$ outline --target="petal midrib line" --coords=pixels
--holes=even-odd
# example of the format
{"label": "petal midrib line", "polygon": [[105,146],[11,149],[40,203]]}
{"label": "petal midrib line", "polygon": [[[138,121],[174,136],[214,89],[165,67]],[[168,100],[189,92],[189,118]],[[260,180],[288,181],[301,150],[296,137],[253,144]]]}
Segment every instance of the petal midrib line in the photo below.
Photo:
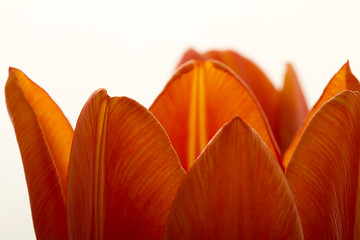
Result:
{"label": "petal midrib line", "polygon": [[194,68],[194,73],[192,81],[191,98],[190,103],[189,124],[188,133],[189,131],[188,152],[188,167],[192,166],[201,150],[204,149],[207,143],[206,118],[206,103],[205,98],[204,75],[204,70],[202,66],[198,68]]}
{"label": "petal midrib line", "polygon": [[101,104],[97,128],[96,145],[95,153],[94,179],[94,193],[93,197],[94,203],[94,210],[93,214],[94,218],[94,231],[95,239],[102,239],[103,234],[104,222],[104,190],[105,186],[104,165],[105,160],[106,140],[107,123],[108,107],[109,109],[108,99],[105,99]]}

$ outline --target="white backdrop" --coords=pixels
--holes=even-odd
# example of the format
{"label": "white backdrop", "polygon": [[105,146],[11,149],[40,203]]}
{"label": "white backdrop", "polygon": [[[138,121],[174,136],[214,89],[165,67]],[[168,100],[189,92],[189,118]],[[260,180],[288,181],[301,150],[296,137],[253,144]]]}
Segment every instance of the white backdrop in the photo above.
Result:
{"label": "white backdrop", "polygon": [[[354,74],[360,77],[360,6],[358,2],[332,1],[291,1],[287,0],[265,1],[152,1],[56,1],[0,1],[0,86],[3,88],[7,79],[9,65],[21,69],[33,80],[45,89],[55,100],[74,126],[79,113],[88,96],[97,88],[106,88],[110,96],[128,96],[135,99],[148,108],[171,76],[176,65],[183,52],[190,47],[203,51],[214,49],[233,49],[255,61],[273,81],[277,87],[281,87],[286,62],[292,62],[297,71],[309,105],[314,104],[329,80],[349,58]],[[0,235],[0,239],[35,239],[25,180],[20,156],[13,129],[6,110],[3,92],[0,96]]]}

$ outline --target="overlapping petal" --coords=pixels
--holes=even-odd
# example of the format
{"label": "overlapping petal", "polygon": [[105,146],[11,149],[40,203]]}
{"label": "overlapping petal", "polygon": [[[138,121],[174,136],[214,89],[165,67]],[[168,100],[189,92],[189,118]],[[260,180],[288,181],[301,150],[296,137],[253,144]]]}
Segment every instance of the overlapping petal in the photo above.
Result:
{"label": "overlapping petal", "polygon": [[5,89],[6,101],[9,114],[14,126],[22,158],[30,199],[34,227],[36,235],[38,239],[67,239],[67,231],[65,197],[66,189],[67,171],[73,132],[72,128],[63,114],[47,93],[33,82],[24,74],[19,70],[10,67],[9,76]]}
{"label": "overlapping petal", "polygon": [[237,117],[229,123],[215,136],[188,173],[175,198],[168,220],[165,233],[165,239],[303,239],[301,225],[294,201],[282,171],[272,154],[256,132],[248,125]]}
{"label": "overlapping petal", "polygon": [[186,61],[193,60],[205,61],[208,60],[215,60],[219,61],[224,64],[230,68],[247,84],[254,94],[259,102],[267,117],[269,122],[270,126],[274,129],[278,127],[277,122],[277,108],[279,93],[268,78],[258,66],[248,59],[231,50],[221,51],[212,50],[207,52],[203,54],[200,54],[193,49],[189,49],[184,55],[181,60],[179,64],[180,65],[184,64]]}
{"label": "overlapping petal", "polygon": [[[165,232],[164,239],[213,239],[226,238],[261,239],[360,239],[360,92],[360,83],[352,74],[347,62],[330,82],[302,125],[307,111],[307,106],[292,65],[288,65],[283,90],[277,91],[257,66],[247,59],[231,51],[211,51],[201,55],[192,49],[184,55],[183,60],[196,59],[181,66],[151,107],[149,111],[133,100],[123,97],[110,98],[104,90],[98,90],[89,99],[80,115],[74,135],[70,124],[48,94],[17,69],[11,69],[5,90],[7,107],[14,126],[22,157],[28,187],[36,235],[39,239],[160,239]],[[300,126],[301,127],[281,162],[277,143],[285,150]],[[282,163],[288,165],[284,177]]]}
{"label": "overlapping petal", "polygon": [[287,67],[283,88],[279,94],[279,101],[278,122],[277,120],[278,128],[277,126],[278,131],[274,133],[278,142],[281,152],[285,152],[294,137],[301,126],[308,113],[308,108],[303,94],[295,72],[291,64],[288,64]]}
{"label": "overlapping petal", "polygon": [[359,188],[360,134],[360,96],[359,92],[346,91],[339,94],[325,104],[315,113],[305,129],[296,149],[286,171],[286,176],[297,206],[303,227],[304,235],[306,239],[360,239],[359,214],[360,203],[359,199],[360,193]]}
{"label": "overlapping petal", "polygon": [[190,60],[197,60],[204,61],[213,59],[219,61],[232,69],[249,87],[256,97],[265,113],[281,152],[285,151],[301,125],[306,116],[308,109],[299,83],[294,70],[292,66],[288,63],[283,89],[278,91],[267,77],[258,66],[248,59],[231,50],[223,51],[214,50],[201,54],[192,49],[186,52],[181,60],[179,66]]}
{"label": "overlapping petal", "polygon": [[209,61],[204,62],[196,61],[192,61],[187,64],[182,66],[170,81],[151,107],[150,110],[165,128],[185,170],[189,169],[208,142],[222,126],[236,116],[240,117],[254,128],[269,148],[275,158],[279,159],[279,151],[265,116],[261,108],[256,99],[245,83],[240,79],[229,69],[220,63]]}
{"label": "overlapping petal", "polygon": [[294,151],[301,138],[304,131],[313,116],[320,108],[323,104],[329,100],[342,91],[347,90],[360,91],[360,84],[358,80],[352,73],[348,61],[334,76],[330,81],[319,100],[317,102],[313,107],[308,114],[301,127],[292,141],[290,145],[285,153],[283,157],[283,162],[285,167],[288,165]]}
{"label": "overlapping petal", "polygon": [[75,131],[70,161],[68,183],[68,220],[71,239],[158,239],[162,236],[169,211],[175,194],[185,175],[175,152],[164,130],[150,112],[134,101],[125,97],[119,98],[110,98],[103,89],[92,95],[86,104],[79,118]]}

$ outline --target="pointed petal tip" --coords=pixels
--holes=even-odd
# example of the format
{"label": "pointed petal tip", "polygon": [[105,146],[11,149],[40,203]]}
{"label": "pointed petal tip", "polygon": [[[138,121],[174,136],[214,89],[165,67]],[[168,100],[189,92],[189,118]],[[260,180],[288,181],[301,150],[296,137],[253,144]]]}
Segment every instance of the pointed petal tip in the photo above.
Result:
{"label": "pointed petal tip", "polygon": [[15,71],[17,70],[19,70],[13,67],[9,67],[9,75]]}
{"label": "pointed petal tip", "polygon": [[346,61],[346,62],[340,69],[331,79],[325,88],[323,93],[317,102],[312,108],[309,112],[304,121],[301,127],[293,139],[290,145],[287,149],[284,155],[283,160],[284,165],[287,166],[290,160],[294,150],[300,139],[302,135],[304,130],[312,117],[322,105],[335,96],[345,90],[349,90],[358,91],[360,90],[360,85],[358,80],[353,74],[350,67],[349,60]]}
{"label": "pointed petal tip", "polygon": [[186,54],[194,54],[192,53],[198,54],[198,52],[193,48],[191,47],[187,49],[185,53]]}
{"label": "pointed petal tip", "polygon": [[[237,116],[224,125],[207,146],[189,172],[179,189],[172,206],[167,223],[164,239],[215,239],[224,237],[238,239],[259,239],[263,236],[276,236],[280,239],[302,239],[302,232],[298,214],[284,176],[271,153],[258,134],[244,121]],[[256,218],[256,222],[248,220]],[[256,171],[256,178],[252,173]],[[268,214],[263,214],[265,210]]]}
{"label": "pointed petal tip", "polygon": [[[170,80],[150,108],[150,110],[166,130],[168,135],[174,146],[185,169],[194,162],[198,154],[202,151],[206,144],[223,125],[234,118],[237,115],[247,122],[257,131],[261,133],[261,136],[267,144],[277,159],[280,159],[279,155],[279,151],[265,116],[257,100],[247,85],[227,66],[222,63],[215,60],[211,60],[203,61],[194,59],[190,64],[189,62],[182,66]],[[200,114],[201,110],[205,114]]]}
{"label": "pointed petal tip", "polygon": [[337,76],[335,75],[339,74],[340,71],[344,71],[345,72],[347,77],[350,78],[354,78],[354,77],[356,78],[353,74],[351,69],[349,60],[347,60],[346,63],[344,63],[340,69],[334,76]]}
{"label": "pointed petal tip", "polygon": [[224,127],[228,125],[235,124],[242,124],[249,125],[243,121],[237,114],[234,118],[224,125]]}
{"label": "pointed petal tip", "polygon": [[177,66],[177,69],[182,68],[182,66],[191,60],[203,60],[203,57],[195,50],[191,48],[189,48],[183,55]]}
{"label": "pointed petal tip", "polygon": [[25,76],[27,79],[28,80],[32,82],[32,80],[28,77],[27,76],[24,72],[17,68],[13,67],[10,66],[8,72],[9,70],[9,77],[14,75],[16,76],[17,74],[21,74]]}
{"label": "pointed petal tip", "polygon": [[16,74],[17,72],[21,72],[22,73],[19,69],[11,67],[9,67],[9,75],[5,85],[5,92],[8,85],[9,85],[11,81],[15,79],[16,81]]}
{"label": "pointed petal tip", "polygon": [[9,66],[8,72],[9,70],[9,75],[16,74],[16,73],[20,73],[25,75],[25,73],[19,69],[14,67]]}
{"label": "pointed petal tip", "polygon": [[285,73],[290,73],[296,75],[296,73],[295,69],[294,64],[289,61],[289,62],[286,63],[286,69]]}
{"label": "pointed petal tip", "polygon": [[359,138],[358,134],[359,130],[360,115],[359,107],[360,100],[358,91],[345,90],[326,102],[313,116],[307,126],[294,152],[285,174],[297,205],[306,239],[359,239],[353,235],[355,222],[360,219],[356,211],[359,206],[356,200],[359,195],[358,185],[359,177]]}
{"label": "pointed petal tip", "polygon": [[286,65],[286,71],[294,71],[294,68],[292,63],[291,62],[287,62]]}
{"label": "pointed petal tip", "polygon": [[[348,72],[353,73],[351,72],[351,68],[350,65],[349,60],[347,60],[342,66],[339,71],[344,70],[348,73]],[[338,74],[337,72],[335,75]]]}

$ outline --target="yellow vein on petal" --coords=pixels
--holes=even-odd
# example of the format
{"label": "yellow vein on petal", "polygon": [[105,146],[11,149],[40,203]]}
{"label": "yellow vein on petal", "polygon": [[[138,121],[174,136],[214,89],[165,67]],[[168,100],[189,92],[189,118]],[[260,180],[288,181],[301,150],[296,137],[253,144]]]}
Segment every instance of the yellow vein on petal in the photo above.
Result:
{"label": "yellow vein on petal", "polygon": [[194,163],[195,159],[195,154],[196,134],[196,128],[197,108],[197,91],[198,83],[197,85],[198,68],[195,67],[193,70],[194,72],[191,91],[190,107],[189,118],[189,125],[188,129],[189,133],[188,148],[188,167],[189,167]]}
{"label": "yellow vein on petal", "polygon": [[[204,67],[199,64],[200,68],[194,68],[194,72],[192,82],[191,95],[190,104],[189,125],[188,132],[189,130],[188,153],[188,167],[191,167],[194,163],[197,156],[206,145],[208,140],[207,138],[206,115],[205,87],[205,80]],[[206,63],[205,67],[211,66],[207,63]]]}
{"label": "yellow vein on petal", "polygon": [[97,133],[96,140],[95,160],[94,177],[94,209],[95,239],[102,239],[103,234],[104,218],[104,186],[105,181],[104,170],[104,165],[106,142],[107,114],[108,116],[108,101],[106,98],[101,104],[99,116]]}
{"label": "yellow vein on petal", "polygon": [[[199,85],[198,89],[199,105],[199,113],[198,111],[199,117],[199,141],[200,145],[199,147],[200,151],[205,148],[205,147],[207,143],[206,116],[205,87],[204,70],[202,66],[199,70],[198,75],[199,73],[198,79]],[[207,64],[206,62],[205,66],[209,66],[208,62]]]}

